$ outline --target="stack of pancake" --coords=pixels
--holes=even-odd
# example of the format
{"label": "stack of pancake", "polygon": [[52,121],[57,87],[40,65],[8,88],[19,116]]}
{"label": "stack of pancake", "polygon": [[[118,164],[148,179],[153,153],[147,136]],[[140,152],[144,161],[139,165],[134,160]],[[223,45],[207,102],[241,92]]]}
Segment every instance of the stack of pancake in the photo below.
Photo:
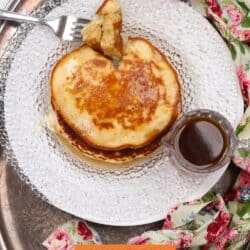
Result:
{"label": "stack of pancake", "polygon": [[[105,0],[97,12],[98,18],[90,23],[83,31],[84,44],[78,49],[66,55],[58,61],[53,70],[51,77],[51,98],[53,109],[56,113],[61,135],[86,156],[114,163],[126,162],[149,155],[159,147],[161,138],[168,130],[177,118],[180,112],[181,100],[180,88],[177,74],[164,55],[148,41],[142,38],[129,37],[124,43],[121,36],[122,18],[120,6],[116,0]],[[119,59],[119,66],[114,66],[113,59]]]}

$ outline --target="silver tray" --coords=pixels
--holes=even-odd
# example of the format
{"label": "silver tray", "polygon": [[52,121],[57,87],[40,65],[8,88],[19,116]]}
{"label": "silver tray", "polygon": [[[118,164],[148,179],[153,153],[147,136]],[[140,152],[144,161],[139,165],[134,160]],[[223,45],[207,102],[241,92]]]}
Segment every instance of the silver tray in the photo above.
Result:
{"label": "silver tray", "polygon": [[[0,228],[2,236],[0,236],[0,249],[12,249],[23,250],[44,249],[41,244],[46,237],[59,225],[74,217],[48,204],[42,200],[32,191],[30,187],[21,180],[15,171],[2,157],[0,165]],[[147,225],[136,227],[115,227],[107,226],[91,223],[96,229],[105,243],[126,243],[129,238],[139,234],[147,230],[153,230],[161,228],[162,221]],[[224,193],[228,188],[232,179],[234,179],[239,170],[236,168],[230,167],[215,187],[215,190]],[[28,1],[22,1],[23,4],[27,4]]]}
{"label": "silver tray", "polygon": [[[9,1],[6,6],[4,6],[5,9],[9,11],[13,11],[16,10],[17,6],[21,3],[21,0],[11,0],[13,1]],[[0,21],[0,33],[2,32],[6,24],[6,22],[2,21]],[[2,6],[1,7],[2,9]]]}

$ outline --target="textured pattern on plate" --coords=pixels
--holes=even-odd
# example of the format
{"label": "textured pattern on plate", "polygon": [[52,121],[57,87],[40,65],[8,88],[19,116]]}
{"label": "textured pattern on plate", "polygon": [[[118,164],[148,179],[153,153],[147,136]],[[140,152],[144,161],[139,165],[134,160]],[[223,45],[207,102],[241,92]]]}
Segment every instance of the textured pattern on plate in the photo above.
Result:
{"label": "textured pattern on plate", "polygon": [[[49,104],[49,86],[48,81],[49,71],[59,56],[74,48],[70,44],[61,42],[48,31],[47,27],[35,27],[23,25],[12,40],[12,44],[7,50],[0,66],[2,98],[4,93],[2,87],[6,84],[6,88],[4,96],[4,112],[2,117],[5,121],[5,128],[1,136],[4,141],[8,137],[10,144],[6,145],[9,157],[17,160],[12,162],[33,188],[52,204],[66,211],[86,219],[106,224],[121,225],[129,225],[142,224],[162,219],[170,206],[182,201],[199,197],[212,187],[220,177],[224,169],[209,176],[189,176],[179,173],[172,164],[167,156],[167,150],[162,148],[157,154],[141,163],[136,164],[121,170],[112,171],[95,168],[74,158],[49,131],[42,122],[48,110]],[[243,109],[238,105],[239,93],[230,54],[222,40],[205,19],[184,4],[168,0],[161,1],[123,0],[122,4],[124,16],[124,30],[127,35],[144,36],[150,40],[171,58],[172,62],[180,73],[184,87],[183,106],[185,111],[200,107],[213,109],[223,113],[235,126]],[[46,14],[48,10],[53,9],[48,16],[56,16],[60,14],[71,14],[88,18],[93,18],[93,13],[100,4],[99,0],[86,1],[78,0],[70,0],[62,3],[60,7],[54,8],[58,1],[49,1],[36,12],[42,15]],[[6,75],[7,66],[11,70]],[[20,45],[19,51],[15,52]]]}

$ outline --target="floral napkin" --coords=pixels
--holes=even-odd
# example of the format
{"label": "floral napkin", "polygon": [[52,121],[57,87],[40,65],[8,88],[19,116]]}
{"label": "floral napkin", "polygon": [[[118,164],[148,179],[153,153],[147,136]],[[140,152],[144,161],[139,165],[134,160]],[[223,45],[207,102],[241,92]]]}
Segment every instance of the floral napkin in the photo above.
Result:
{"label": "floral napkin", "polygon": [[250,172],[250,151],[249,147],[250,143],[250,81],[250,6],[250,0],[193,0],[193,5],[204,14],[207,18],[211,20],[225,40],[226,40],[231,51],[233,60],[234,60],[241,90],[244,100],[246,111],[244,116],[236,131],[237,136],[242,140],[241,148],[236,151],[233,160],[235,164],[249,172]]}
{"label": "floral napkin", "polygon": [[203,246],[202,250],[214,249],[218,250],[225,249],[230,249],[234,250],[243,248],[247,241],[250,241],[250,174],[245,171],[242,171],[232,190],[224,197],[222,197],[218,194],[211,192],[208,193],[200,199],[178,205],[170,210],[166,217],[162,230],[147,232],[130,240],[129,244],[174,244],[179,248],[190,247],[188,248]]}
{"label": "floral napkin", "polygon": [[[210,249],[220,250],[225,249],[245,249],[246,242],[250,242],[250,149],[248,148],[250,135],[250,46],[250,0],[193,0],[193,6],[203,13],[215,26],[227,42],[232,54],[244,100],[246,111],[236,131],[237,136],[242,140],[241,146],[235,153],[233,159],[234,163],[243,169],[230,192],[224,197],[214,193],[210,192],[198,200],[177,205],[169,211],[164,222],[161,230],[147,232],[128,241],[128,244],[174,244],[179,248],[186,248],[207,250]],[[88,226],[86,222],[73,220],[61,226],[48,237],[43,244],[48,250],[72,250],[75,244],[101,244],[101,240],[96,231]]]}
{"label": "floral napkin", "polygon": [[43,242],[43,246],[50,250],[73,250],[75,244],[101,244],[101,240],[99,236],[94,229],[88,226],[86,222],[74,220],[72,220],[68,222],[61,226],[56,230],[48,237],[46,241]]}

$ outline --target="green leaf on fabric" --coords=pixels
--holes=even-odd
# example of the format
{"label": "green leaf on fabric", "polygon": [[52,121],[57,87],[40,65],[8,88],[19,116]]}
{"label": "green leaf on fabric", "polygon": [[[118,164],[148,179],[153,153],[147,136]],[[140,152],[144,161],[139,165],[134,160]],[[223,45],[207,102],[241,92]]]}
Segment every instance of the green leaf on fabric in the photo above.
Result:
{"label": "green leaf on fabric", "polygon": [[74,221],[70,222],[70,224],[68,226],[67,230],[71,235],[72,233],[72,235],[76,233],[76,231],[75,222]]}
{"label": "green leaf on fabric", "polygon": [[238,151],[240,156],[244,158],[249,157],[250,157],[250,150],[246,149],[239,149]]}
{"label": "green leaf on fabric", "polygon": [[198,213],[203,216],[206,215],[206,211],[202,210]]}
{"label": "green leaf on fabric", "polygon": [[230,48],[231,50],[232,59],[235,60],[236,58],[237,53],[235,48],[234,45],[231,44]]}
{"label": "green leaf on fabric", "polygon": [[249,28],[250,26],[250,16],[246,15],[243,19],[242,24],[241,22],[241,26],[245,28]]}
{"label": "green leaf on fabric", "polygon": [[245,52],[245,48],[243,44],[239,41],[237,42],[239,47],[242,54],[245,54],[246,50]]}
{"label": "green leaf on fabric", "polygon": [[236,129],[236,134],[237,136],[244,130],[245,126],[245,124],[239,124]]}
{"label": "green leaf on fabric", "polygon": [[248,214],[250,214],[250,202],[246,202],[248,203],[239,203],[238,206],[237,213],[241,218]]}
{"label": "green leaf on fabric", "polygon": [[216,192],[209,192],[203,196],[202,199],[203,202],[211,202],[217,198],[217,197],[215,193]]}
{"label": "green leaf on fabric", "polygon": [[250,64],[248,63],[246,64],[245,65],[245,71],[249,71],[250,69]]}
{"label": "green leaf on fabric", "polygon": [[200,225],[194,220],[191,221],[185,225],[185,229],[188,230],[194,231],[200,228]]}
{"label": "green leaf on fabric", "polygon": [[205,0],[200,0],[199,2],[202,6],[203,8],[207,8],[207,4]]}
{"label": "green leaf on fabric", "polygon": [[244,2],[238,1],[237,2],[241,8],[244,13],[247,14],[249,13],[249,10],[247,6]]}
{"label": "green leaf on fabric", "polygon": [[250,117],[248,117],[245,122],[244,124],[239,124],[238,127],[237,127],[235,132],[237,136],[244,131],[246,127],[250,122]]}
{"label": "green leaf on fabric", "polygon": [[171,213],[171,217],[173,224],[177,227],[181,227],[185,225],[194,220],[198,213],[199,214],[202,209],[208,205],[211,201],[209,199],[209,202],[202,202],[200,201],[195,204],[187,204],[179,206],[176,210]]}
{"label": "green leaf on fabric", "polygon": [[150,231],[143,234],[146,238],[149,238],[149,243],[152,244],[163,244],[167,241],[170,241],[178,239],[178,231],[174,232],[170,230],[160,230],[156,231]]}
{"label": "green leaf on fabric", "polygon": [[224,18],[223,17],[223,22],[226,24],[228,24],[228,19]]}
{"label": "green leaf on fabric", "polygon": [[221,4],[223,7],[227,6],[232,3],[231,0],[221,0]]}

